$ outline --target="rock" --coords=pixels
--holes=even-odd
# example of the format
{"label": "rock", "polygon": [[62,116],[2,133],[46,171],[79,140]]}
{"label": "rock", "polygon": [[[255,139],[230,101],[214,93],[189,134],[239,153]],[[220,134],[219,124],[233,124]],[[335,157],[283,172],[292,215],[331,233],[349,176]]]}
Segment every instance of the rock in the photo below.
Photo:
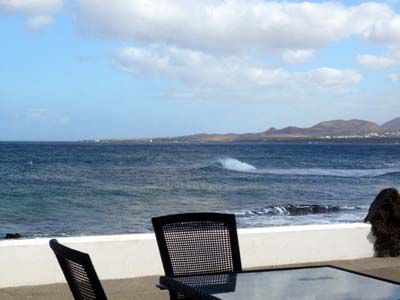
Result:
{"label": "rock", "polygon": [[389,256],[391,257],[400,256],[400,195],[397,189],[391,188],[382,190],[370,206],[368,214],[364,220],[364,222],[370,222],[372,226],[372,232],[376,239],[374,245],[375,255],[379,257],[385,257]]}
{"label": "rock", "polygon": [[5,235],[5,239],[12,239],[21,238],[22,236],[21,234],[17,233],[8,233]]}

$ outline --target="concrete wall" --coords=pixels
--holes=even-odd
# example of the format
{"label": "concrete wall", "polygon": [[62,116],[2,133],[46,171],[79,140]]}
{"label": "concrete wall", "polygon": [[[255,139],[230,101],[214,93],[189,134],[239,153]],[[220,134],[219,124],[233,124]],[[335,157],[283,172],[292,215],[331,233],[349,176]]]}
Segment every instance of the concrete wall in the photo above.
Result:
{"label": "concrete wall", "polygon": [[[242,229],[239,230],[239,239],[243,266],[244,268],[307,262],[361,258],[373,256],[373,248],[369,225],[356,223],[355,224],[319,225]],[[162,274],[163,270],[154,235],[150,234],[133,234],[126,235],[59,238],[59,241],[73,248],[89,253],[92,259],[100,279],[112,279],[127,278]],[[0,241],[0,288],[30,285],[39,285],[65,281],[54,255],[48,245],[49,239],[31,239],[29,240],[10,240]]]}

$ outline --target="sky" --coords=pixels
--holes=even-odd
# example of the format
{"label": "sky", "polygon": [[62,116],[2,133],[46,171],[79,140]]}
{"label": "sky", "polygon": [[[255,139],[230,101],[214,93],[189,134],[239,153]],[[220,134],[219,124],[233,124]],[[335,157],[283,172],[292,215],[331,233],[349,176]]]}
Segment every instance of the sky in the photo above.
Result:
{"label": "sky", "polygon": [[311,126],[321,121],[337,119],[364,119],[381,123],[400,116],[400,0],[370,2],[358,1],[327,2],[323,1],[202,0],[0,0],[0,141],[57,141],[90,139],[173,136],[198,133],[259,132],[272,127],[280,128],[291,125],[303,127]]}

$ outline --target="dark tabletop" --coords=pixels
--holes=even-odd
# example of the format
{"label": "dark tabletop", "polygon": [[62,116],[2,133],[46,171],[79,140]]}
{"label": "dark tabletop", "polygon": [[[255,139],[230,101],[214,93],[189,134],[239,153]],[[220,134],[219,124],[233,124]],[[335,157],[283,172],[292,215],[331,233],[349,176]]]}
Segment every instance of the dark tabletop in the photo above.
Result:
{"label": "dark tabletop", "polygon": [[295,299],[302,300],[400,300],[400,287],[399,283],[382,280],[329,266],[314,267],[259,271],[226,274],[173,277],[161,277],[160,282],[169,288],[184,293],[189,296],[195,296],[203,299],[240,300],[238,299],[269,300]]}

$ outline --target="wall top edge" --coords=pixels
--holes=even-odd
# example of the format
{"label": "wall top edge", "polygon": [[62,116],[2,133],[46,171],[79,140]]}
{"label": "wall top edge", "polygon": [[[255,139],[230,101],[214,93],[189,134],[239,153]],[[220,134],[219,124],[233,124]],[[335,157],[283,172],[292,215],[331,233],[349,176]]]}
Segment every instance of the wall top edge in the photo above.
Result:
{"label": "wall top edge", "polygon": [[339,224],[331,224],[309,225],[283,226],[278,227],[246,228],[238,229],[238,233],[241,234],[262,233],[270,232],[289,232],[308,231],[331,230],[354,229],[370,229],[371,225],[364,223],[343,223]]}
{"label": "wall top edge", "polygon": [[0,247],[13,246],[39,245],[48,244],[51,239],[56,238],[59,242],[64,243],[73,243],[110,242],[120,242],[132,240],[151,240],[155,239],[154,233],[138,233],[136,234],[114,235],[85,236],[69,237],[52,237],[27,239],[5,240],[0,240]]}
{"label": "wall top edge", "polygon": [[[354,229],[369,229],[371,225],[363,223],[351,223],[347,224],[334,224],[312,225],[290,226],[273,227],[251,228],[246,228],[238,229],[238,234],[241,235],[268,233],[293,232],[308,231],[333,230]],[[151,240],[155,239],[154,233],[139,233],[137,234],[114,235],[94,236],[64,237],[55,237],[62,243],[80,243],[103,242],[121,242],[133,240]],[[51,238],[35,238],[33,239],[5,240],[0,240],[0,248],[4,247],[15,246],[46,245]]]}

